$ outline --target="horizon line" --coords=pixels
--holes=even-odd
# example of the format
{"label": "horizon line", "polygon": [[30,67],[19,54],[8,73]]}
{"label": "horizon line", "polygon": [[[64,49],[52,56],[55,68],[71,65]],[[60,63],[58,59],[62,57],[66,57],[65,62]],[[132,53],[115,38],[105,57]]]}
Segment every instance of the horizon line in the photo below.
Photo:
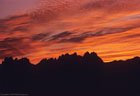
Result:
{"label": "horizon line", "polygon": [[108,61],[104,61],[100,56],[99,57],[97,53],[93,51],[93,52],[86,51],[83,55],[78,55],[77,52],[73,52],[72,54],[68,53],[62,54],[56,57],[44,58],[43,58],[37,63],[32,63],[28,57],[22,57],[20,58],[11,56],[8,57],[8,56],[4,58],[1,60],[0,59],[0,63],[1,65],[5,58],[7,58],[11,57],[15,60],[17,58],[19,60],[25,58],[27,58],[31,64],[36,65],[40,63],[43,59],[49,60],[50,59],[54,59],[58,60],[59,58],[60,57],[64,55],[64,56],[68,54],[68,55],[72,55],[76,54],[77,56],[81,56],[82,57],[87,53],[92,54],[90,53],[94,53],[105,63],[110,63],[116,61],[125,61],[136,58],[136,57],[140,58],[139,56],[134,56],[134,57],[123,60],[123,59],[116,60]]}

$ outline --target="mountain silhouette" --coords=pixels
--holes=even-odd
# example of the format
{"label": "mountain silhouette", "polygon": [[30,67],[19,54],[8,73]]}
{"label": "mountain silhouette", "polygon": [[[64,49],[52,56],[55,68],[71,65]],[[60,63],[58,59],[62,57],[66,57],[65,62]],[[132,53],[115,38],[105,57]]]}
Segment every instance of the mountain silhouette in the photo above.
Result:
{"label": "mountain silhouette", "polygon": [[127,96],[132,95],[134,96],[134,92],[135,93],[140,91],[139,85],[140,87],[140,57],[137,57],[123,61],[124,60],[114,61],[106,63],[94,52],[88,53],[90,52],[87,52],[82,56],[76,54],[78,53],[61,55],[58,59],[54,58],[47,59],[43,59],[36,65],[31,64],[28,58],[24,58],[20,59],[16,58],[14,59],[11,57],[6,57],[0,66],[0,93],[25,93],[39,96],[41,96],[36,94],[46,92],[49,88],[49,90],[60,89],[66,90],[67,89],[91,89],[95,91],[94,96],[96,93],[101,96],[105,94],[116,96],[114,95],[125,96],[119,94],[126,94]]}

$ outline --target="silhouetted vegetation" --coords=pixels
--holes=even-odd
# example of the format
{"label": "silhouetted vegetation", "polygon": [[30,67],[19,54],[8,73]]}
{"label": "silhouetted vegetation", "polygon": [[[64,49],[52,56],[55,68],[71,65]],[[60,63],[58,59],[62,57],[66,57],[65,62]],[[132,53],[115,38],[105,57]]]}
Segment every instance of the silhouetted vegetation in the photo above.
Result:
{"label": "silhouetted vegetation", "polygon": [[[114,94],[113,96],[118,93],[124,93],[130,91],[133,93],[137,91],[139,91],[140,83],[140,58],[138,57],[124,61],[115,61],[107,63],[104,63],[102,59],[101,58],[97,56],[97,54],[93,52],[91,53],[85,52],[84,56],[80,56],[75,53],[70,55],[66,54],[61,56],[57,59],[52,58],[48,59],[44,59],[42,60],[36,65],[31,64],[28,58],[16,59],[18,58],[14,59],[11,57],[6,57],[0,66],[0,92],[5,93],[23,93],[34,94],[32,93],[38,94],[35,92],[41,92],[41,93],[46,91],[49,89],[75,89],[73,88],[82,89],[92,89],[97,92],[101,95],[109,93],[107,92]],[[121,96],[127,96],[125,95],[118,95]],[[134,93],[133,95],[130,96],[134,96]],[[37,95],[40,96],[42,95]]]}

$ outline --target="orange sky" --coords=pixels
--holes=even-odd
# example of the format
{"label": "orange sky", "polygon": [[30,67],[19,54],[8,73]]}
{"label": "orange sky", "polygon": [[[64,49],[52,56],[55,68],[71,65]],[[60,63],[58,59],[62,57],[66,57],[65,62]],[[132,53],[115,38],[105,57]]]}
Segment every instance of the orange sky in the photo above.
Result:
{"label": "orange sky", "polygon": [[136,56],[140,56],[140,0],[45,0],[37,5],[30,9],[24,12],[22,10],[14,15],[0,19],[0,60],[8,56],[19,57],[29,57],[32,63],[37,63],[43,58],[57,57],[62,54],[76,52],[81,55],[87,51],[95,51],[104,61],[108,61],[132,58],[132,57]]}

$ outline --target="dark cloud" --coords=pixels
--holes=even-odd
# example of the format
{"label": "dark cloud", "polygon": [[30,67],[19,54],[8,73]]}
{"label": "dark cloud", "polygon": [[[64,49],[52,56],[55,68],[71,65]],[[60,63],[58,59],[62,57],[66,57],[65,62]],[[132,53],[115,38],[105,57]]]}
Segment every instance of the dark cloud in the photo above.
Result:
{"label": "dark cloud", "polygon": [[0,41],[0,49],[2,49],[7,48],[5,49],[9,48],[8,49],[12,46],[17,46],[21,45],[22,41],[24,38],[5,38],[4,40]]}
{"label": "dark cloud", "polygon": [[8,21],[11,22],[11,21],[14,22],[11,20],[17,20],[18,22],[18,18],[22,18],[26,16],[29,16],[25,14],[26,15],[13,16],[6,19],[0,19],[0,32],[7,33],[12,33],[16,31],[19,31],[24,32],[28,31],[28,27],[29,27],[31,23],[31,21],[27,20],[29,21],[24,20],[26,21],[23,21],[16,23],[17,22],[13,23],[7,23]]}
{"label": "dark cloud", "polygon": [[27,22],[24,22],[17,25],[20,25],[31,24],[31,21]]}
{"label": "dark cloud", "polygon": [[65,40],[65,39],[61,41],[63,41],[73,42],[77,43],[82,41],[86,39],[88,37],[86,36],[79,36],[75,37]]}
{"label": "dark cloud", "polygon": [[17,27],[10,31],[12,32],[16,31],[20,31],[24,32],[28,31],[28,28],[24,26],[25,27],[21,26],[19,27]]}
{"label": "dark cloud", "polygon": [[81,9],[89,9],[87,10],[91,9],[95,9],[102,8],[104,6],[100,4],[102,3],[98,2],[91,2],[89,3],[88,3],[82,6]]}
{"label": "dark cloud", "polygon": [[89,9],[87,10],[94,9],[94,10],[97,9],[95,10],[99,9],[103,9],[105,7],[110,6],[116,3],[114,0],[108,0],[106,1],[100,0],[96,1],[90,2],[86,4],[85,4],[80,8],[83,9]]}
{"label": "dark cloud", "polygon": [[41,34],[37,34],[31,37],[32,40],[34,41],[38,40],[42,40],[46,38],[46,37],[50,35],[47,33],[39,33]]}
{"label": "dark cloud", "polygon": [[136,26],[129,27],[123,28],[103,28],[96,32],[94,32],[89,36],[93,36],[91,37],[96,36],[101,36],[111,34],[115,34],[125,32],[136,28],[139,27],[138,25]]}
{"label": "dark cloud", "polygon": [[79,43],[86,39],[86,38],[90,37],[90,33],[89,35],[86,31],[85,33],[83,33],[80,35],[76,35],[68,39],[62,39],[58,42],[62,42],[60,43],[64,42],[68,42]]}
{"label": "dark cloud", "polygon": [[65,32],[63,32],[56,35],[53,35],[51,41],[60,39],[61,38],[66,37],[71,35],[73,33],[71,33],[67,31]]}
{"label": "dark cloud", "polygon": [[122,39],[127,38],[133,38],[140,37],[140,36],[139,32],[138,34],[134,34],[122,37]]}
{"label": "dark cloud", "polygon": [[134,27],[120,28],[103,28],[98,31],[95,31],[91,32],[93,31],[88,32],[84,32],[84,33],[78,35],[74,35],[72,36],[68,39],[62,39],[58,42],[62,42],[60,43],[64,42],[68,42],[79,43],[86,39],[86,38],[95,37],[102,36],[110,34],[115,34],[128,31],[129,30],[133,29],[138,27],[139,26],[134,26]]}
{"label": "dark cloud", "polygon": [[26,38],[5,38],[4,40],[0,41],[0,59],[4,58],[8,56],[20,56],[24,55],[26,51],[31,51],[29,49],[31,48],[29,43],[27,41],[25,44],[24,39]]}
{"label": "dark cloud", "polygon": [[94,36],[102,36],[110,34],[114,34],[118,33],[125,32],[131,29],[132,28],[106,28],[102,29],[96,32],[94,32],[90,35],[93,37]]}
{"label": "dark cloud", "polygon": [[9,42],[10,43],[11,42],[15,42],[23,40],[25,38],[5,38],[3,42]]}
{"label": "dark cloud", "polygon": [[8,26],[3,24],[0,24],[0,32],[6,32],[4,31],[8,29]]}
{"label": "dark cloud", "polygon": [[[52,10],[50,8],[48,9],[37,10],[37,11],[32,13],[31,15],[30,13],[30,17],[33,21],[35,25],[35,23],[38,24],[38,23],[42,24],[46,22],[50,22],[51,20],[56,19],[59,13],[56,13],[56,11]],[[55,10],[56,10],[56,9],[55,8]],[[59,11],[58,10],[58,12],[59,12]],[[46,19],[46,17],[47,17],[47,18]]]}
{"label": "dark cloud", "polygon": [[0,41],[0,47],[1,51],[0,49],[1,56],[0,54],[0,59],[2,59],[8,56],[19,56],[24,54],[18,50],[20,49],[16,48],[16,46],[19,46],[22,41],[22,39],[20,38],[6,38],[2,41]]}
{"label": "dark cloud", "polygon": [[15,19],[22,18],[28,16],[28,14],[22,14],[24,15],[12,16],[6,19],[0,19],[0,22],[10,21],[11,20],[17,20]]}

